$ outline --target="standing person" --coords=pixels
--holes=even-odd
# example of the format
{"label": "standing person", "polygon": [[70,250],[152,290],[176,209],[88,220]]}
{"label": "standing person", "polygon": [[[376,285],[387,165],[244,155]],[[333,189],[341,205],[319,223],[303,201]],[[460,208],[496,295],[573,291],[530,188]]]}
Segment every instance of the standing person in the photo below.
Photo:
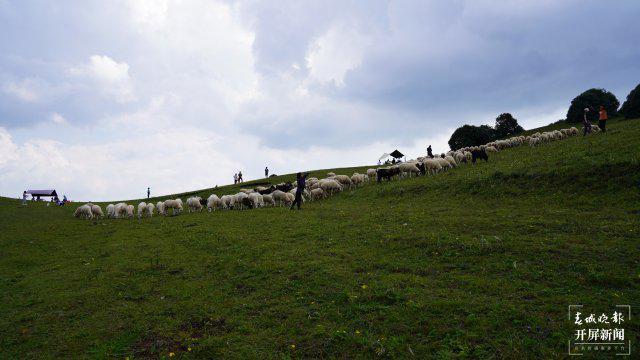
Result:
{"label": "standing person", "polygon": [[432,148],[430,144],[427,149],[427,154],[429,158],[434,158],[433,154],[432,153]]}
{"label": "standing person", "polygon": [[591,123],[589,119],[589,108],[585,108],[584,110],[583,121],[583,125],[584,127],[583,132],[583,136],[585,136],[590,133],[591,133]]}
{"label": "standing person", "polygon": [[608,115],[606,109],[601,105],[599,109],[599,121],[598,125],[603,133],[606,133],[606,122],[608,119]]}
{"label": "standing person", "polygon": [[150,197],[150,187],[148,187],[147,190],[147,199],[151,198]]}
{"label": "standing person", "polygon": [[242,174],[240,170],[238,173],[238,183],[243,182]]}
{"label": "standing person", "polygon": [[23,191],[22,200],[22,205],[27,205],[27,192],[25,191]]}
{"label": "standing person", "polygon": [[264,174],[265,172],[265,178],[268,178],[269,171],[268,167],[265,167]]}
{"label": "standing person", "polygon": [[298,172],[296,176],[297,178],[297,186],[296,191],[295,198],[290,208],[290,210],[294,210],[294,205],[298,204],[297,205],[298,210],[300,210],[302,201],[302,195],[305,188],[306,183],[306,179],[309,174],[307,173],[303,174],[299,172]]}
{"label": "standing person", "polygon": [[234,182],[234,184],[237,184],[238,182],[238,174],[236,173],[235,172],[233,176]]}

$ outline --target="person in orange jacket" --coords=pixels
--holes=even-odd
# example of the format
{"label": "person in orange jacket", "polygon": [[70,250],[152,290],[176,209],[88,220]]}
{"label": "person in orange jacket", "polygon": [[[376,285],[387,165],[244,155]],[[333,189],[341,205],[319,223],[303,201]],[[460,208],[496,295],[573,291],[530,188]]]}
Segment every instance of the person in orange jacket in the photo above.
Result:
{"label": "person in orange jacket", "polygon": [[604,106],[601,105],[599,109],[599,121],[598,125],[604,134],[605,132],[606,134],[606,121],[608,120],[608,116],[607,112],[604,107]]}

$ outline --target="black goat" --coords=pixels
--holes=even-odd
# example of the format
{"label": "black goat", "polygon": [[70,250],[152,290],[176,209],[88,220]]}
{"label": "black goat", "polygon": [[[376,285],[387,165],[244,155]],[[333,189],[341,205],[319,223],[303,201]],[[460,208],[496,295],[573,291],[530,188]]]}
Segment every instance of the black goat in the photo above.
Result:
{"label": "black goat", "polygon": [[388,181],[390,181],[392,177],[399,174],[400,173],[400,169],[396,167],[393,167],[389,168],[380,168],[376,170],[377,176],[377,182],[380,184],[383,178],[387,180]]}
{"label": "black goat", "polygon": [[484,162],[488,162],[488,156],[484,148],[479,150],[474,150],[470,153],[472,153],[472,163],[474,163],[475,164],[477,159],[482,159],[486,161]]}

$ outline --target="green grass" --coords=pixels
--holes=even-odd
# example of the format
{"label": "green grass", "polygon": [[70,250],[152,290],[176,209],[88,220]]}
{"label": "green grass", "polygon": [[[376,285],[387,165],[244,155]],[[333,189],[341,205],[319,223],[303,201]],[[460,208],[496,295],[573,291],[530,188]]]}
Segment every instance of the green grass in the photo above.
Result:
{"label": "green grass", "polygon": [[[464,166],[447,173],[361,187],[326,200],[304,204],[304,211],[291,211],[280,208],[193,214],[148,219],[83,221],[72,218],[73,207],[20,206],[18,200],[0,199],[0,358],[161,358],[173,353],[180,358],[484,358],[567,358],[567,342],[573,331],[567,317],[568,304],[581,304],[607,310],[616,304],[631,304],[633,310],[639,309],[640,287],[640,121],[611,121],[608,134],[576,137],[534,148],[523,147],[502,151],[485,164]],[[636,316],[626,324],[626,336],[638,345],[639,323]],[[239,187],[218,188],[218,195],[235,192]],[[355,168],[335,170],[350,175]],[[273,180],[294,179],[291,174]],[[324,176],[328,169],[311,173]],[[192,193],[209,195],[210,190]]]}

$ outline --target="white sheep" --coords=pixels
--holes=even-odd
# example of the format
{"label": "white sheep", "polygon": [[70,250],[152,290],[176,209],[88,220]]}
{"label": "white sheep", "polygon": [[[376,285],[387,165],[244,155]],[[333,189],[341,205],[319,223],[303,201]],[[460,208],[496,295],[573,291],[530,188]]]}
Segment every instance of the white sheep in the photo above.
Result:
{"label": "white sheep", "polygon": [[99,219],[103,217],[104,215],[102,210],[100,206],[93,204],[90,205],[92,215],[94,218]]}
{"label": "white sheep", "polygon": [[74,213],[74,217],[78,218],[87,219],[92,219],[93,215],[92,214],[91,206],[86,204],[80,206],[76,209]]}
{"label": "white sheep", "polygon": [[254,192],[247,195],[251,203],[253,208],[259,208],[264,207],[264,203],[263,196],[256,192]]}
{"label": "white sheep", "polygon": [[401,174],[408,174],[410,178],[413,174],[419,175],[420,171],[416,165],[417,164],[411,163],[401,163],[398,167],[400,170]]}
{"label": "white sheep", "polygon": [[219,207],[221,206],[221,200],[217,195],[213,194],[212,194],[208,197],[207,202],[207,208],[209,212],[214,211]]}
{"label": "white sheep", "polygon": [[203,207],[201,203],[201,197],[197,196],[193,197],[189,197],[186,202],[187,203],[188,211],[191,212],[202,211]]}
{"label": "white sheep", "polygon": [[339,192],[343,189],[341,184],[337,181],[333,179],[322,179],[320,182],[320,188],[326,193],[331,195],[335,192]]}
{"label": "white sheep", "polygon": [[270,204],[273,208],[276,205],[272,195],[270,194],[264,194],[262,195],[263,199],[263,203],[266,204]]}
{"label": "white sheep", "polygon": [[172,210],[172,214],[175,215],[181,213],[183,210],[182,202],[181,199],[169,199],[164,202],[164,207],[165,215],[168,215],[168,210],[170,209]]}
{"label": "white sheep", "polygon": [[127,214],[127,204],[125,203],[117,203],[115,206],[115,218],[125,218]]}
{"label": "white sheep", "polygon": [[155,207],[153,203],[148,203],[147,205],[147,209],[146,211],[149,217],[152,217]]}
{"label": "white sheep", "polygon": [[458,165],[456,161],[452,156],[448,155],[446,155],[444,159],[452,166],[450,167],[457,167],[457,165]]}
{"label": "white sheep", "polygon": [[127,205],[126,208],[126,216],[131,219],[133,219],[134,215],[134,206],[132,205]]}
{"label": "white sheep", "polygon": [[220,198],[221,202],[221,205],[222,209],[233,209],[235,202],[235,197],[232,195],[224,195]]}
{"label": "white sheep", "polygon": [[341,184],[343,188],[346,187],[351,188],[353,184],[351,180],[351,178],[346,175],[336,175],[332,178],[337,181]]}
{"label": "white sheep", "polygon": [[113,204],[108,204],[106,208],[107,214],[107,218],[115,218],[116,216],[115,209],[115,205]]}
{"label": "white sheep", "polygon": [[[295,195],[290,193],[285,193],[286,199],[286,205],[288,206],[292,204],[295,199]],[[302,197],[302,201],[304,202],[304,197]]]}
{"label": "white sheep", "polygon": [[165,215],[165,211],[164,202],[162,201],[158,201],[156,205],[157,210],[159,215]]}
{"label": "white sheep", "polygon": [[139,219],[143,217],[147,210],[147,204],[144,202],[140,202],[138,205],[137,210],[137,214]]}
{"label": "white sheep", "polygon": [[329,177],[334,177],[337,175],[333,172],[328,172],[327,175]]}
{"label": "white sheep", "polygon": [[310,191],[310,199],[313,200],[323,199],[326,197],[325,193],[321,188],[317,188]]}
{"label": "white sheep", "polygon": [[288,201],[287,193],[284,192],[280,190],[276,190],[271,193],[271,194],[273,198],[274,202],[278,203],[279,206],[283,206],[282,205],[287,203]]}
{"label": "white sheep", "polygon": [[249,197],[248,196],[247,194],[243,192],[240,192],[234,195],[234,203],[236,204],[236,208],[240,209],[244,209],[243,200]]}

